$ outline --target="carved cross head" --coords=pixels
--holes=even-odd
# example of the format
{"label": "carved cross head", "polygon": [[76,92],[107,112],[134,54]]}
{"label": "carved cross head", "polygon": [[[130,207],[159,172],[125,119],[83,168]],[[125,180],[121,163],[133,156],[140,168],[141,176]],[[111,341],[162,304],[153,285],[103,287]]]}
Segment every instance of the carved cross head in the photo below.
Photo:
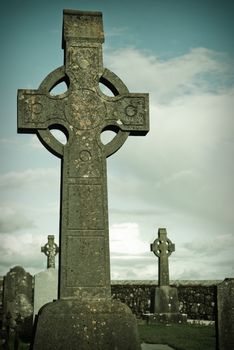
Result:
{"label": "carved cross head", "polygon": [[158,237],[151,245],[151,251],[159,258],[167,256],[168,258],[171,254],[171,253],[175,251],[175,246],[167,236],[167,232],[165,228],[160,228],[158,231]]}
{"label": "carved cross head", "polygon": [[[124,83],[111,71],[103,67],[102,56],[102,45],[104,38],[101,12],[88,12],[64,10],[63,33],[64,65],[55,70],[46,77],[37,90],[18,90],[18,132],[26,133],[36,133],[45,147],[54,154],[62,158],[66,147],[72,147],[78,149],[87,158],[90,162],[94,160],[97,147],[102,148],[103,154],[107,157],[117,151],[127,139],[128,135],[145,135],[149,129],[148,94],[130,93]],[[107,129],[116,132],[115,138],[108,145],[103,145],[100,140],[100,134]],[[68,140],[65,146],[58,141],[49,130],[58,129],[64,132]],[[51,90],[61,82],[65,82],[67,86],[67,91],[60,95],[52,95]],[[100,82],[112,91],[114,97],[105,95],[99,87]]]}
{"label": "carved cross head", "polygon": [[59,251],[59,247],[57,245],[54,241],[54,235],[48,235],[48,243],[47,243],[42,247],[41,248],[41,252],[43,252],[47,257],[47,268],[55,268],[55,257]]}

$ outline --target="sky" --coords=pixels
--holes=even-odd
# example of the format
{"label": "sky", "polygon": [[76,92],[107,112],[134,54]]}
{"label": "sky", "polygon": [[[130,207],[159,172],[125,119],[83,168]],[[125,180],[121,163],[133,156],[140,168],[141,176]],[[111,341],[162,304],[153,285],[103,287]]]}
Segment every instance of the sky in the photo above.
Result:
{"label": "sky", "polygon": [[[81,1],[9,0],[2,3],[0,16],[1,46],[0,67],[1,71],[0,88],[0,199],[0,275],[7,273],[12,266],[21,265],[29,272],[34,274],[46,268],[46,257],[40,251],[40,247],[46,243],[48,234],[54,234],[58,244],[59,228],[60,161],[45,149],[34,134],[17,134],[17,89],[37,89],[47,74],[63,64],[63,51],[61,47],[62,29],[62,10],[66,8],[81,10],[101,11],[103,15],[105,38],[103,47],[104,65],[120,77],[131,92],[150,93],[150,131],[145,137],[129,137],[121,149],[107,160],[111,273],[111,279],[158,280],[158,260],[150,250],[150,245],[157,237],[158,228],[166,228],[169,238],[175,245],[175,251],[170,257],[170,279],[215,280],[234,276],[234,220],[233,209],[234,187],[233,181],[234,127],[234,24],[234,2],[226,0],[143,0],[115,1],[101,0]],[[64,143],[63,135],[56,134],[60,141]],[[114,135],[107,135],[103,142]]]}

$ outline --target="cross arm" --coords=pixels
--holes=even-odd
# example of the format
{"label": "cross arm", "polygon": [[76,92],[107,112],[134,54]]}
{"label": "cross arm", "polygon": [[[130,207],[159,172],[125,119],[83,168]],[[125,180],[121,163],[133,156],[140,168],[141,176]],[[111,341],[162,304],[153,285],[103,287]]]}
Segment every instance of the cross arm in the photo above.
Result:
{"label": "cross arm", "polygon": [[168,246],[168,250],[170,254],[175,251],[175,245],[173,242],[172,244],[170,240]]}
{"label": "cross arm", "polygon": [[109,98],[108,102],[106,103],[107,109],[107,114],[106,121],[107,125],[115,125],[121,129],[122,131],[126,131],[130,132],[130,135],[146,135],[149,130],[149,95],[145,93],[130,93],[126,94],[119,95],[113,98]]}
{"label": "cross arm", "polygon": [[19,133],[34,133],[39,130],[47,129],[50,125],[55,124],[60,122],[61,118],[63,118],[63,98],[54,97],[42,91],[38,90],[18,90],[17,105],[17,119],[18,123],[17,128]]}

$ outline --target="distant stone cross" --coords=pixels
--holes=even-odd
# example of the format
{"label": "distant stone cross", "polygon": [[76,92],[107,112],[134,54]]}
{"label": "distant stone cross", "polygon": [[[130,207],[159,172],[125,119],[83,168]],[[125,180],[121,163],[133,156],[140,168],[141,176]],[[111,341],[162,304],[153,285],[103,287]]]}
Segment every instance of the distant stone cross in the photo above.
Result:
{"label": "distant stone cross", "polygon": [[54,241],[54,235],[48,235],[48,243],[47,243],[42,247],[41,248],[41,252],[43,252],[47,257],[47,268],[55,268],[55,257],[59,251],[59,249],[57,245]]}
{"label": "distant stone cross", "polygon": [[155,255],[159,258],[158,278],[158,282],[159,286],[169,286],[169,273],[168,258],[171,254],[171,253],[175,251],[175,246],[167,237],[167,232],[165,228],[160,228],[158,231],[158,237],[151,245],[151,251],[153,251]]}
{"label": "distant stone cross", "polygon": [[[104,297],[110,297],[110,274],[107,196],[106,159],[121,147],[129,135],[145,135],[149,129],[148,106],[148,94],[130,93],[122,81],[113,72],[103,68],[102,57],[102,45],[104,37],[101,13],[64,10],[63,33],[63,46],[65,54],[64,60],[65,64],[48,75],[41,84],[38,90],[18,90],[18,133],[36,133],[45,147],[54,154],[62,158],[60,241],[60,279],[59,292],[60,298],[75,297],[99,298]],[[116,135],[112,141],[105,145],[100,141],[100,134],[105,130],[115,131]],[[65,146],[51,134],[50,129],[59,129],[64,132],[68,140]],[[65,82],[68,88],[65,93],[58,95],[53,95],[49,92],[60,82]],[[114,97],[107,96],[99,89],[99,83],[103,84],[111,90]]]}

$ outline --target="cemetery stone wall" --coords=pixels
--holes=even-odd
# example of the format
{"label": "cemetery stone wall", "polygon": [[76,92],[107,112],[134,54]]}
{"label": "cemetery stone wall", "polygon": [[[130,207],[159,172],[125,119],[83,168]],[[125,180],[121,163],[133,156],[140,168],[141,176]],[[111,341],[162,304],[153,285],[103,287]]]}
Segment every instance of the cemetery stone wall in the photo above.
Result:
{"label": "cemetery stone wall", "polygon": [[[207,320],[215,320],[217,292],[217,285],[222,281],[171,281],[170,285],[178,288],[178,297],[180,304],[180,312],[188,315],[188,319]],[[152,312],[151,305],[151,301],[154,297],[155,287],[158,285],[153,281],[112,281],[111,289],[113,297],[120,300],[128,305],[139,319],[143,313]]]}
{"label": "cemetery stone wall", "polygon": [[[178,287],[178,296],[180,304],[180,311],[187,314],[189,319],[215,320],[216,305],[217,289],[217,285],[222,281],[172,281],[170,285]],[[143,313],[151,312],[150,311],[151,298],[153,298],[153,294],[157,285],[154,281],[136,281],[123,280],[119,281],[112,281],[111,287],[112,295],[114,298],[118,299],[127,304],[139,319]],[[0,307],[1,309],[3,293],[2,289],[3,277],[0,277]]]}

